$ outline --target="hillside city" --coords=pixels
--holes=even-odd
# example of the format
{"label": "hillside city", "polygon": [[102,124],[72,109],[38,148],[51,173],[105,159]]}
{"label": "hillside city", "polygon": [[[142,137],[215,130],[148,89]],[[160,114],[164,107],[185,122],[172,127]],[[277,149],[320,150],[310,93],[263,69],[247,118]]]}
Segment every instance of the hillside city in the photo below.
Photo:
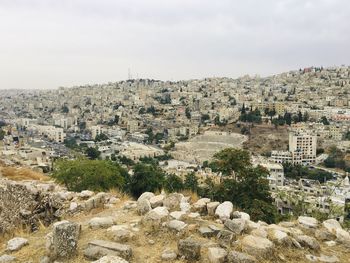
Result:
{"label": "hillside city", "polygon": [[[350,66],[332,67],[309,67],[265,77],[247,75],[239,78],[211,78],[176,81],[164,81],[149,79],[131,79],[123,81],[44,90],[34,89],[12,90],[0,90],[0,178],[11,180],[11,169],[26,169],[73,192],[82,192],[71,200],[94,200],[90,207],[81,208],[79,201],[71,201],[67,208],[70,214],[99,207],[103,202],[110,207],[117,201],[108,197],[94,196],[93,192],[107,192],[115,188],[130,195],[137,200],[124,204],[123,212],[135,208],[146,219],[152,209],[165,208],[166,193],[186,191],[202,199],[189,205],[199,214],[188,214],[192,221],[200,215],[217,216],[230,231],[230,220],[214,210],[228,201],[244,212],[237,212],[237,218],[260,220],[270,224],[298,218],[298,223],[314,229],[315,221],[331,220],[334,225],[350,226]],[[185,258],[199,260],[199,255],[194,253],[196,245],[185,243],[177,246]],[[226,252],[224,260],[215,259],[223,250],[209,251],[209,262],[258,262],[251,258],[246,261],[228,261]],[[17,218],[16,214],[2,218],[4,223],[0,225],[0,233],[12,228],[9,218]],[[178,232],[185,228],[179,214],[173,217],[177,224],[167,227],[174,228]],[[202,236],[216,234],[219,230],[213,227],[199,230]],[[55,221],[57,216],[45,211],[48,225]],[[103,242],[89,242],[90,247],[107,247]],[[321,261],[321,255],[318,262],[346,262],[325,257],[330,261]],[[350,242],[349,232],[344,231],[344,239]],[[37,229],[38,217],[32,225],[32,231]],[[140,199],[144,192],[153,192],[148,197]],[[191,246],[191,252],[180,246]],[[94,229],[95,225],[89,221],[89,228]],[[97,228],[106,221],[97,221]],[[95,253],[90,259],[100,259]],[[163,206],[157,203],[160,195]],[[20,220],[28,220],[22,213]],[[123,261],[95,261],[100,262],[127,262]],[[127,254],[124,259],[131,259],[131,255]],[[284,262],[283,257],[279,257],[278,262]],[[216,207],[209,209],[209,203]],[[75,232],[77,226],[70,226]],[[284,227],[292,227],[285,222]],[[114,224],[106,223],[110,228]],[[137,251],[137,257],[143,252]]]}

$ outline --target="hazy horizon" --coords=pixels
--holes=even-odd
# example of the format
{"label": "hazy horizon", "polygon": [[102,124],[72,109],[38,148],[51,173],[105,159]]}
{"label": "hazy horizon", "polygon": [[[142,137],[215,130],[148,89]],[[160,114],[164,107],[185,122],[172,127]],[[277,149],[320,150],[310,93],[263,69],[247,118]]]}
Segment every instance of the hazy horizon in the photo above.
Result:
{"label": "hazy horizon", "polygon": [[60,1],[46,0],[0,0],[0,33],[3,40],[0,44],[0,89],[52,89],[62,86],[66,87],[89,84],[114,82],[128,79],[129,68],[133,78],[146,78],[164,80],[177,80],[200,79],[208,77],[225,77],[236,78],[247,74],[267,76],[311,66],[338,66],[349,63],[350,55],[348,48],[350,44],[350,2],[343,0],[269,0],[265,1],[251,0],[246,1],[172,0],[167,1],[155,0],[122,0],[118,1],[106,0],[64,0]]}

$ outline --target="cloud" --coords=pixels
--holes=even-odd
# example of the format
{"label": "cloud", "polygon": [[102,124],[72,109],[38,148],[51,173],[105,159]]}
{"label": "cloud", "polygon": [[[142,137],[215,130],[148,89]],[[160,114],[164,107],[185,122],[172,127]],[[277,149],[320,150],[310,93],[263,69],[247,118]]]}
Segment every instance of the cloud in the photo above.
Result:
{"label": "cloud", "polygon": [[148,77],[160,79],[181,79],[220,76],[234,77],[248,73],[265,75],[311,65],[339,65],[349,61],[350,27],[350,2],[345,0],[248,0],[244,1],[226,0],[84,0],[0,0],[0,61],[0,88],[54,88],[58,86],[113,81],[125,79],[129,68],[140,77]]}

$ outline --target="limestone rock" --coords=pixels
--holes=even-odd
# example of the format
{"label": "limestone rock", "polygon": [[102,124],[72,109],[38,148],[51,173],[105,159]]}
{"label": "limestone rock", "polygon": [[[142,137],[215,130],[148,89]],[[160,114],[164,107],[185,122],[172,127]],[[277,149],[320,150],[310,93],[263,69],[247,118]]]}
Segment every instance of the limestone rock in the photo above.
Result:
{"label": "limestone rock", "polygon": [[274,247],[273,243],[269,240],[265,238],[258,237],[250,235],[248,235],[243,238],[241,242],[242,247],[242,251],[254,256],[264,256],[271,252]]}
{"label": "limestone rock", "polygon": [[284,232],[280,230],[275,229],[271,229],[268,233],[268,238],[273,242],[277,244],[284,244],[288,242],[288,237],[287,233]]}
{"label": "limestone rock", "polygon": [[326,229],[317,229],[315,232],[315,237],[320,240],[323,241],[327,241],[334,240],[336,238],[335,233],[336,232],[331,232]]}
{"label": "limestone rock", "polygon": [[202,198],[200,199],[196,202],[193,204],[193,208],[195,212],[197,212],[201,214],[207,214],[207,203],[211,202],[209,198]]}
{"label": "limestone rock", "polygon": [[133,237],[134,234],[129,230],[127,225],[116,225],[107,229],[107,236],[114,240],[112,241],[121,242],[125,242],[129,240]]}
{"label": "limestone rock", "polygon": [[150,211],[152,208],[150,202],[150,201],[145,198],[138,201],[137,202],[137,210],[140,215],[143,215]]}
{"label": "limestone rock", "polygon": [[162,260],[165,261],[172,261],[176,259],[177,257],[177,256],[176,252],[170,249],[167,249],[163,251],[161,257]]}
{"label": "limestone rock", "polygon": [[225,220],[230,219],[233,210],[233,206],[232,202],[226,201],[225,201],[217,207],[215,211],[215,215],[219,217],[222,221],[227,221]]}
{"label": "limestone rock", "polygon": [[319,250],[320,248],[320,246],[316,239],[312,237],[305,235],[299,235],[301,236],[297,236],[296,239],[303,247],[306,247],[315,250]]}
{"label": "limestone rock", "polygon": [[314,217],[299,216],[298,219],[298,223],[302,226],[308,228],[317,228],[318,224],[318,223],[317,219],[313,218]]}
{"label": "limestone rock", "polygon": [[170,217],[177,220],[181,220],[184,216],[186,213],[187,212],[181,211],[175,211],[170,213]]}
{"label": "limestone rock", "polygon": [[216,235],[215,232],[215,231],[208,227],[200,227],[198,230],[201,235],[202,236],[208,238],[212,237]]}
{"label": "limestone rock", "polygon": [[350,233],[346,231],[343,229],[336,229],[336,241],[343,244],[347,246],[350,246]]}
{"label": "limestone rock", "polygon": [[221,230],[217,235],[218,243],[219,241],[220,246],[227,248],[229,248],[231,246],[233,239],[234,241],[234,236],[233,232],[226,230]]}
{"label": "limestone rock", "polygon": [[71,257],[76,255],[77,251],[79,234],[80,236],[81,226],[74,222],[65,221],[61,221],[53,224],[53,231],[46,237],[48,238],[47,243],[47,251],[51,259],[67,259]]}
{"label": "limestone rock", "polygon": [[174,230],[178,232],[182,231],[185,227],[186,229],[187,224],[182,221],[176,220],[171,220],[168,224],[168,228],[172,230]]}
{"label": "limestone rock", "polygon": [[168,217],[169,213],[166,207],[156,207],[147,213],[142,219],[142,224],[149,227],[159,227],[161,223],[165,221]]}
{"label": "limestone rock", "polygon": [[318,256],[318,260],[321,262],[330,263],[334,263],[339,262],[339,261],[338,257],[334,255],[330,256],[325,255],[321,254],[319,258]]}
{"label": "limestone rock", "polygon": [[324,221],[323,222],[322,224],[324,228],[328,230],[328,232],[333,233],[331,234],[335,234],[337,229],[342,229],[342,228],[340,224],[337,220],[333,219],[329,219]]}
{"label": "limestone rock", "polygon": [[257,260],[252,256],[245,253],[243,253],[235,251],[232,251],[228,253],[227,259],[227,263],[257,263]]}
{"label": "limestone rock", "polygon": [[210,216],[214,216],[215,214],[215,212],[216,208],[221,204],[218,202],[210,202],[206,204],[209,217]]}
{"label": "limestone rock", "polygon": [[16,260],[16,258],[15,257],[10,255],[5,254],[1,256],[0,257],[0,263],[6,263],[15,262]]}
{"label": "limestone rock", "polygon": [[152,208],[157,208],[155,207],[163,206],[163,201],[165,197],[164,195],[160,194],[161,195],[154,196],[149,199],[149,201],[151,205]]}
{"label": "limestone rock", "polygon": [[254,236],[265,238],[267,238],[268,234],[263,228],[260,228],[252,230],[250,234]]}
{"label": "limestone rock", "polygon": [[163,201],[163,206],[164,206],[170,210],[168,211],[175,211],[180,209],[180,204],[184,196],[182,194],[176,193],[170,193]]}
{"label": "limestone rock", "polygon": [[143,200],[147,200],[149,201],[152,197],[156,196],[151,192],[143,192],[145,193],[141,194],[137,200],[137,202],[139,202]]}
{"label": "limestone rock", "polygon": [[224,226],[235,234],[238,235],[240,235],[243,231],[244,230],[246,225],[246,221],[244,219],[240,218],[236,218],[236,219],[229,220],[231,219],[226,220]]}
{"label": "limestone rock", "polygon": [[79,197],[83,199],[87,199],[93,196],[94,194],[94,192],[89,190],[83,190],[79,195]]}
{"label": "limestone rock", "polygon": [[113,225],[114,223],[114,218],[109,216],[107,217],[97,217],[90,219],[90,221],[88,223],[89,227],[92,229],[107,228]]}
{"label": "limestone rock", "polygon": [[178,251],[180,255],[186,257],[184,258],[190,261],[191,260],[199,260],[201,256],[201,244],[197,241],[193,239],[189,238],[185,239],[179,240],[178,245]]}
{"label": "limestone rock", "polygon": [[115,242],[100,240],[93,240],[88,243],[88,247],[84,250],[84,255],[89,259],[95,260],[100,258],[104,256],[117,256],[127,260],[131,258],[132,256],[132,250],[130,246],[122,244]]}
{"label": "limestone rock", "polygon": [[244,212],[236,211],[232,213],[232,217],[235,218],[241,218],[246,220],[250,220],[250,215]]}
{"label": "limestone rock", "polygon": [[210,263],[223,263],[227,262],[227,252],[222,248],[215,247],[211,247],[209,248],[208,249],[208,258]]}
{"label": "limestone rock", "polygon": [[27,245],[28,245],[28,240],[24,238],[18,237],[12,239],[7,242],[7,246],[6,250],[10,252],[18,251],[19,250],[23,247]]}
{"label": "limestone rock", "polygon": [[104,256],[98,260],[91,262],[94,263],[127,263],[129,262],[124,259],[120,257],[116,256]]}

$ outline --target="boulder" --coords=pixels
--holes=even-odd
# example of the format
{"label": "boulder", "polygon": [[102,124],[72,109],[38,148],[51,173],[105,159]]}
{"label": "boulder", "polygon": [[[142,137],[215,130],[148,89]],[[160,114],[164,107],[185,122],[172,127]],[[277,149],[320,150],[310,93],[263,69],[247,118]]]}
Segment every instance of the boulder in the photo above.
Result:
{"label": "boulder", "polygon": [[89,190],[83,190],[79,195],[79,197],[83,199],[87,199],[93,196],[94,194],[94,192]]}
{"label": "boulder", "polygon": [[181,202],[180,205],[180,210],[184,212],[189,212],[191,209],[191,205],[187,202]]}
{"label": "boulder", "polygon": [[193,239],[189,238],[185,239],[180,239],[178,242],[178,251],[181,256],[184,256],[185,259],[190,261],[193,260],[199,260],[201,256],[201,244],[197,241]]}
{"label": "boulder", "polygon": [[91,262],[94,263],[127,263],[129,262],[124,259],[120,257],[116,256],[104,256],[98,260]]}
{"label": "boulder", "polygon": [[145,226],[155,228],[159,227],[161,223],[165,221],[168,217],[169,213],[166,207],[156,207],[147,213],[142,219],[142,224]]}
{"label": "boulder", "polygon": [[19,250],[23,247],[27,245],[28,245],[28,240],[24,238],[18,237],[8,240],[6,250],[10,252],[18,251]]}
{"label": "boulder", "polygon": [[170,217],[177,220],[181,220],[184,216],[185,214],[186,216],[186,212],[182,211],[175,211],[170,213]]}
{"label": "boulder", "polygon": [[130,246],[114,242],[102,240],[94,240],[89,242],[87,247],[84,251],[84,256],[89,259],[96,260],[104,256],[116,256],[121,257],[124,259],[129,260],[132,256],[132,250]]}
{"label": "boulder", "polygon": [[268,238],[273,242],[277,244],[284,244],[288,243],[289,239],[287,233],[284,232],[280,230],[276,229],[270,229],[268,233]]}
{"label": "boulder", "polygon": [[325,220],[322,224],[325,229],[330,233],[335,235],[337,229],[342,229],[341,225],[340,224],[337,220],[333,219],[327,219],[329,220]]}
{"label": "boulder", "polygon": [[164,195],[160,194],[161,195],[154,196],[149,199],[150,204],[152,208],[157,208],[155,207],[163,206],[163,201],[165,197]]}
{"label": "boulder", "polygon": [[182,231],[185,227],[186,229],[187,224],[182,221],[176,220],[172,220],[168,222],[168,228],[172,230],[174,230],[178,232]]}
{"label": "boulder", "polygon": [[78,244],[78,240],[80,235],[81,227],[80,225],[74,222],[65,221],[61,221],[53,224],[53,231],[47,235],[47,242],[46,247],[49,257],[54,260],[57,259],[67,259],[72,257],[76,255],[77,251]]}
{"label": "boulder", "polygon": [[252,256],[245,253],[243,253],[235,251],[232,251],[228,253],[227,259],[227,263],[257,263],[257,260]]}
{"label": "boulder", "polygon": [[139,202],[143,200],[147,200],[149,201],[152,197],[156,196],[151,192],[143,192],[145,193],[141,194],[137,200],[137,202]]}
{"label": "boulder", "polygon": [[165,261],[172,261],[176,259],[177,257],[177,256],[176,252],[170,249],[167,249],[163,251],[161,257],[162,260]]}
{"label": "boulder", "polygon": [[349,247],[350,245],[350,233],[346,231],[343,229],[336,229],[336,241],[345,245]]}
{"label": "boulder", "polygon": [[202,236],[208,238],[215,236],[216,234],[214,230],[208,227],[203,226],[205,227],[200,227],[198,230],[201,235]]}
{"label": "boulder", "polygon": [[242,250],[244,252],[254,256],[265,256],[269,254],[273,249],[274,247],[273,243],[269,240],[265,238],[249,235],[247,236],[246,236],[241,240]]}
{"label": "boulder", "polygon": [[209,217],[210,216],[214,216],[215,214],[215,212],[216,208],[221,204],[218,202],[209,202],[206,204]]}
{"label": "boulder", "polygon": [[298,219],[298,223],[302,226],[308,228],[317,228],[318,224],[318,223],[317,219],[313,218],[314,217],[299,216]]}
{"label": "boulder", "polygon": [[320,246],[316,239],[312,237],[305,235],[300,235],[296,237],[296,241],[303,247],[309,248],[315,250],[319,250],[320,248]]}
{"label": "boulder", "polygon": [[224,226],[229,230],[233,232],[234,234],[239,235],[242,233],[245,228],[246,224],[246,220],[245,220],[241,218],[236,218],[231,220],[229,219],[225,221]]}
{"label": "boulder", "polygon": [[322,229],[317,229],[315,232],[315,237],[319,240],[324,241],[328,241],[333,240],[337,237],[336,236],[334,231],[333,233],[324,228],[320,228]]}
{"label": "boulder", "polygon": [[267,238],[268,234],[263,228],[260,228],[252,230],[250,234],[254,236],[265,238]]}
{"label": "boulder", "polygon": [[227,252],[222,248],[215,247],[211,247],[209,248],[208,249],[208,258],[210,263],[223,263],[227,262]]}
{"label": "boulder", "polygon": [[130,231],[127,225],[116,225],[107,229],[107,236],[109,236],[113,241],[120,242],[125,242],[129,240],[133,237],[134,234]]}
{"label": "boulder", "polygon": [[5,263],[16,262],[16,258],[15,257],[10,255],[5,254],[1,256],[0,257],[0,263]]}
{"label": "boulder", "polygon": [[228,248],[230,247],[233,241],[235,236],[234,236],[233,232],[226,230],[221,230],[217,235],[217,239],[219,244],[223,247]]}
{"label": "boulder", "polygon": [[329,256],[321,254],[319,258],[318,256],[318,260],[321,262],[329,263],[333,263],[340,262],[337,256],[333,255]]}
{"label": "boulder", "polygon": [[225,220],[230,219],[233,210],[233,206],[232,202],[226,201],[225,201],[217,207],[215,211],[215,215],[221,219],[223,221],[227,221]]}
{"label": "boulder", "polygon": [[232,213],[232,218],[241,218],[246,220],[250,220],[250,215],[244,212],[236,211]]}
{"label": "boulder", "polygon": [[207,203],[211,202],[209,198],[202,198],[200,199],[196,202],[193,205],[193,209],[194,211],[204,215],[207,214]]}
{"label": "boulder", "polygon": [[97,217],[90,219],[88,223],[89,227],[90,228],[92,229],[107,228],[113,225],[114,225],[114,218],[110,216],[106,217]]}
{"label": "boulder", "polygon": [[150,201],[145,198],[138,201],[137,202],[137,212],[141,215],[143,215],[150,211],[152,208],[150,202]]}
{"label": "boulder", "polygon": [[185,197],[181,194],[177,193],[171,193],[165,198],[164,198],[163,202],[163,206],[164,206],[170,210],[168,211],[173,211],[180,210],[180,204],[182,200]]}

